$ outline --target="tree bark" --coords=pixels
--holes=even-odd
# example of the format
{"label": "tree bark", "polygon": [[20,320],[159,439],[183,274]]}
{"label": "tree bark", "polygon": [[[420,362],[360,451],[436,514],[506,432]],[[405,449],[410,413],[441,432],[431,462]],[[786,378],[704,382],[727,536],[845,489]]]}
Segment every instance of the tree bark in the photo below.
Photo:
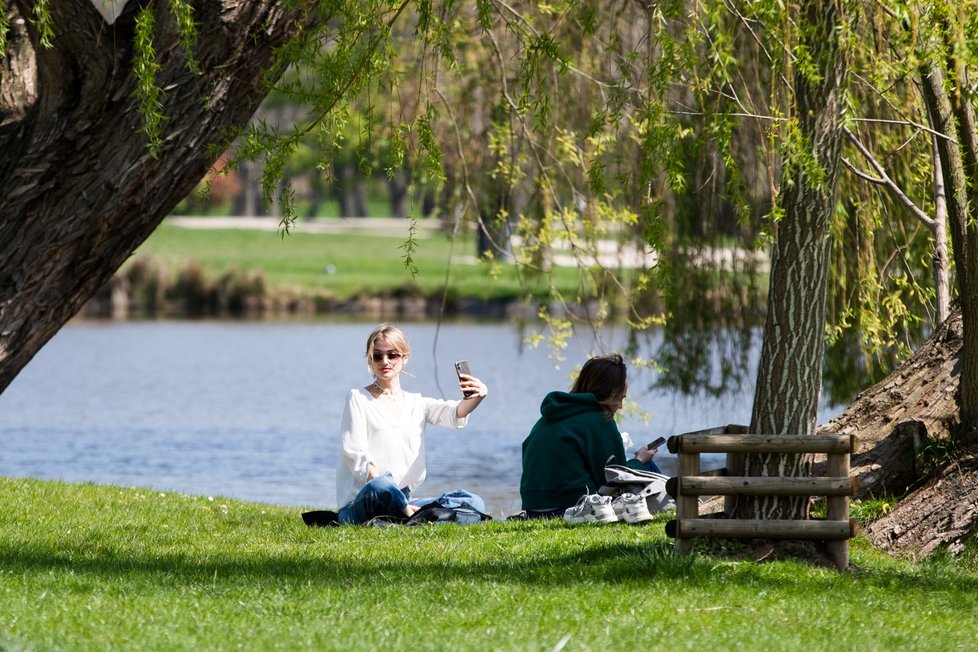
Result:
{"label": "tree bark", "polygon": [[942,324],[950,314],[950,273],[948,255],[947,230],[947,208],[945,184],[935,136],[933,140],[932,156],[934,168],[934,198],[935,206],[932,231],[934,238],[934,253],[933,258],[935,289],[935,326]]}
{"label": "tree bark", "polygon": [[[768,304],[750,432],[776,434],[812,434],[815,430],[825,342],[825,315],[830,246],[828,231],[835,209],[835,193],[844,134],[841,121],[848,64],[847,55],[840,38],[841,26],[850,18],[844,1],[801,3],[802,41],[819,73],[815,76],[800,65],[793,80],[799,129],[814,160],[809,166],[795,156],[784,163],[780,204],[785,211],[778,228],[773,256]],[[740,518],[799,518],[808,514],[808,498],[730,501],[727,508]],[[800,475],[810,466],[810,457],[765,455],[751,457],[745,462],[750,475]],[[818,179],[811,169],[816,166],[822,176]],[[735,459],[734,472],[740,471]]]}
{"label": "tree bark", "polygon": [[[209,169],[238,127],[245,125],[281,70],[275,53],[290,37],[325,17],[308,7],[267,0],[196,0],[193,4],[199,35],[195,56],[203,73],[189,72],[180,38],[165,1],[130,2],[112,25],[108,25],[90,0],[60,0],[48,3],[54,35],[50,48],[40,47],[31,19],[36,2],[15,0],[5,5],[10,25],[6,52],[7,66],[0,84],[0,393],[37,352],[111,276]],[[156,158],[149,153],[134,99],[133,46],[136,12],[148,4],[156,16],[154,43],[160,68],[157,83],[163,90],[162,144]]]}
{"label": "tree bark", "polygon": [[[949,136],[935,139],[944,180],[945,195],[962,317],[964,323],[963,364],[964,369],[959,388],[960,424],[963,430],[975,430],[978,426],[978,304],[975,292],[978,287],[978,232],[969,211],[969,201],[975,211],[974,202],[978,201],[978,191],[974,187],[974,181],[978,179],[978,134],[976,130],[974,113],[969,101],[964,100],[954,101],[947,89],[947,78],[943,69],[932,60],[926,58],[921,67],[922,89],[929,116],[937,132]],[[959,89],[968,83],[964,68],[956,72],[954,81]],[[946,51],[953,51],[953,43],[942,44]],[[955,65],[949,55],[949,69],[953,70]],[[945,34],[951,28],[944,24]]]}
{"label": "tree bark", "polygon": [[968,540],[973,539],[978,529],[978,454],[971,453],[949,463],[931,478],[927,484],[899,503],[896,508],[868,526],[865,533],[875,546],[917,558],[926,557],[942,548],[955,555],[963,551]]}
{"label": "tree bark", "polygon": [[963,369],[959,391],[960,425],[963,431],[973,431],[978,429],[978,294],[978,225],[974,222],[978,215],[978,188],[974,187],[978,179],[978,129],[970,90],[971,84],[964,64],[956,60],[955,82],[958,90],[952,103],[957,128],[956,135],[960,143],[967,182],[966,187],[968,212],[963,217],[962,222],[952,224],[952,239],[956,233],[963,234],[963,243],[952,240],[958,277],[958,293],[962,307],[962,318],[964,322]]}

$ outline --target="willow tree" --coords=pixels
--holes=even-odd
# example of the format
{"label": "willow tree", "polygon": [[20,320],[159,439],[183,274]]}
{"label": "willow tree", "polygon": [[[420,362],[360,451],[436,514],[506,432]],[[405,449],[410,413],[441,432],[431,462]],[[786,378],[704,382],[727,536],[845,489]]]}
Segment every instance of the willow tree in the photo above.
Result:
{"label": "willow tree", "polygon": [[[43,345],[113,273],[229,146],[240,160],[261,159],[266,199],[280,196],[288,228],[290,194],[278,191],[290,156],[306,138],[315,138],[326,170],[330,153],[340,151],[352,111],[384,97],[382,110],[363,113],[388,117],[362,127],[367,134],[383,133],[392,171],[407,162],[423,178],[455,181],[463,211],[487,199],[478,182],[489,176],[508,194],[519,188],[529,199],[518,213],[496,203],[480,213],[485,219],[512,218],[522,241],[520,270],[546,275],[548,259],[559,244],[576,256],[582,273],[578,297],[559,297],[586,322],[602,323],[616,294],[630,301],[650,287],[666,292],[668,277],[601,264],[596,243],[608,235],[658,253],[659,268],[668,271],[682,193],[702,192],[712,174],[697,175],[695,158],[679,155],[695,142],[707,142],[718,173],[736,174],[739,148],[761,150],[754,160],[776,159],[754,185],[767,184],[774,209],[768,233],[774,246],[768,315],[753,419],[755,431],[812,432],[823,361],[829,225],[839,206],[835,200],[852,2],[750,3],[739,11],[730,3],[564,1],[553,3],[386,1],[156,0],[123,2],[121,13],[108,19],[95,9],[103,0],[5,0],[2,6],[5,64],[0,90],[0,387],[4,388]],[[246,124],[263,97],[273,89],[306,111],[287,129]],[[762,70],[742,71],[734,43],[750,43],[767,58]],[[767,201],[762,190],[755,201],[732,192],[724,198],[749,213]],[[743,91],[742,79],[757,72],[768,86]],[[635,328],[648,326],[652,316],[639,310],[628,313]],[[569,323],[561,315],[546,315],[560,335]],[[754,137],[745,139],[736,122],[752,123]],[[955,45],[941,65],[963,49]]]}
{"label": "willow tree", "polygon": [[[867,529],[870,537],[878,546],[925,555],[940,549],[961,552],[978,529],[978,447],[978,306],[975,301],[978,282],[978,231],[975,220],[978,174],[978,126],[975,121],[976,17],[968,3],[898,3],[880,22],[889,26],[890,44],[904,64],[902,74],[918,88],[917,124],[928,124],[936,156],[922,158],[932,163],[934,206],[939,209],[944,198],[953,254],[954,275],[959,307],[928,339],[927,343],[891,376],[869,390],[829,426],[860,435],[863,444],[853,463],[864,496],[895,495],[902,498],[897,506]],[[880,84],[881,96],[892,86]],[[900,119],[915,114],[905,109]]]}
{"label": "willow tree", "polygon": [[[724,52],[730,28],[741,24],[727,4],[563,2],[559,3],[349,2],[242,0],[115,2],[122,12],[108,20],[95,10],[104,0],[8,0],[3,6],[6,67],[0,100],[3,109],[0,233],[0,390],[125,260],[233,141],[238,160],[262,159],[265,198],[280,197],[288,228],[290,194],[278,191],[289,159],[305,138],[316,138],[328,170],[328,157],[344,146],[342,133],[355,101],[382,95],[391,103],[387,122],[365,125],[366,132],[386,131],[392,170],[412,156],[412,166],[434,180],[451,171],[474,205],[487,202],[478,182],[487,177],[511,196],[517,183],[531,200],[523,212],[491,200],[482,220],[513,219],[524,245],[520,268],[544,273],[555,246],[568,247],[584,272],[578,297],[561,298],[586,321],[601,323],[615,294],[642,293],[654,283],[648,270],[607,269],[597,258],[597,240],[606,235],[632,234],[641,249],[657,251],[663,269],[677,215],[670,207],[695,177],[677,152],[698,138],[712,141],[716,159],[733,171],[729,108],[720,107],[735,61]],[[288,129],[246,124],[263,96],[273,89],[307,109],[304,116]],[[792,17],[775,3],[761,3],[738,38],[754,34],[753,22],[776,39]],[[794,183],[824,184],[820,159],[810,165],[796,155]],[[772,130],[776,140],[803,151],[808,118],[799,112],[801,129]],[[796,70],[814,86],[820,62],[802,51]],[[772,410],[790,409],[779,397],[765,395],[758,403]],[[788,234],[804,216],[791,213],[777,228]],[[649,324],[648,313],[629,313],[636,328]],[[791,38],[772,50],[794,56]],[[702,109],[702,118],[694,124],[680,116]],[[784,252],[778,265],[807,252]],[[783,184],[787,208],[792,200],[790,184]],[[569,322],[550,317],[558,331]],[[785,343],[791,332],[767,339]],[[818,346],[805,332],[805,346]]]}
{"label": "willow tree", "polygon": [[175,2],[128,2],[111,24],[96,7],[103,0],[6,0],[0,4],[3,63],[0,85],[0,388],[1,392],[46,342],[84,305],[204,175],[231,137],[249,119],[284,67],[278,51],[299,33],[327,23],[331,14],[313,4],[286,4],[269,0],[218,0],[194,3]]}
{"label": "willow tree", "polygon": [[[457,79],[487,73],[497,81],[483,84],[489,111],[475,147],[493,153],[474,170],[465,170],[473,150],[455,157],[456,183],[477,189],[478,176],[493,176],[504,189],[532,178],[533,210],[514,215],[528,248],[521,267],[546,272],[546,249],[561,241],[582,261],[581,296],[565,298],[568,305],[599,307],[585,318],[600,321],[607,312],[606,294],[628,292],[628,284],[648,285],[646,273],[625,281],[595,265],[596,242],[604,232],[635,229],[647,235],[658,231],[656,187],[662,177],[679,180],[666,155],[680,132],[667,116],[659,91],[672,80],[655,67],[675,73],[682,64],[681,39],[664,31],[660,7],[638,3],[569,2],[555,4],[480,2],[263,0],[3,0],[0,31],[5,66],[0,91],[0,389],[4,389],[37,352],[113,274],[228,147],[234,149],[230,162],[259,159],[264,198],[281,200],[285,231],[293,216],[288,185],[281,182],[291,156],[305,139],[315,138],[327,171],[330,157],[344,146],[342,134],[356,102],[383,94],[389,101],[385,122],[365,125],[366,133],[386,132],[389,170],[409,161],[414,170],[435,181],[446,178],[446,152],[471,147],[461,126],[468,98]],[[273,90],[306,109],[304,115],[288,127],[247,123],[264,97]],[[684,3],[669,3],[669,15],[682,15]],[[418,53],[411,67],[399,53],[408,51]],[[499,218],[505,207],[497,203],[486,215]],[[405,246],[408,266],[414,243]]]}
{"label": "willow tree", "polygon": [[[978,128],[975,121],[974,77],[976,66],[975,14],[964,5],[946,2],[923,3],[903,2],[885,6],[868,6],[860,29],[874,37],[860,41],[860,59],[851,94],[862,119],[852,121],[845,132],[853,147],[846,165],[853,171],[847,188],[862,226],[857,242],[868,241],[862,251],[849,258],[869,260],[861,270],[845,270],[849,285],[861,295],[839,311],[857,315],[855,321],[875,323],[866,329],[870,347],[879,350],[897,344],[897,362],[909,355],[910,337],[903,344],[895,341],[899,333],[935,331],[950,314],[950,297],[956,293],[963,325],[962,353],[957,413],[934,433],[939,439],[947,430],[952,438],[978,429],[978,310],[974,299],[978,281],[978,231],[975,226],[976,186],[978,175]],[[924,282],[929,272],[934,281]],[[865,192],[868,183],[874,190]]]}

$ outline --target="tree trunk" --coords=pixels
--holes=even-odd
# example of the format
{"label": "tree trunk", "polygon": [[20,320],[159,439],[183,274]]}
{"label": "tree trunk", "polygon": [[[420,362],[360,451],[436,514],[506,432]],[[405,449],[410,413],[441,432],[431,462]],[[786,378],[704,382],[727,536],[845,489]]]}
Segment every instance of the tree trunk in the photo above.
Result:
{"label": "tree trunk", "polygon": [[[835,194],[843,137],[841,120],[848,63],[845,50],[840,41],[840,28],[849,17],[844,2],[801,2],[802,41],[819,73],[817,77],[799,65],[794,78],[797,124],[813,160],[807,164],[796,154],[786,161],[783,171],[780,202],[785,214],[779,223],[772,261],[768,306],[751,422],[751,432],[775,434],[812,434],[815,430],[825,342],[825,312],[830,246],[827,234],[835,209]],[[742,518],[801,518],[808,514],[808,499],[802,496],[778,499],[741,499],[728,502],[728,510]],[[750,475],[801,475],[811,463],[808,456],[761,455],[748,458],[745,462]]]}
{"label": "tree trunk", "polygon": [[955,95],[952,105],[957,128],[956,135],[961,145],[964,169],[966,177],[967,211],[961,223],[952,223],[952,239],[957,232],[963,235],[963,242],[956,243],[952,240],[958,276],[958,293],[962,307],[962,318],[964,322],[963,369],[959,391],[960,425],[963,431],[973,431],[978,429],[978,293],[978,225],[975,221],[978,216],[978,188],[974,187],[978,179],[978,129],[970,90],[971,86],[965,66],[959,62],[956,66],[955,81],[958,91]]}
{"label": "tree trunk", "polygon": [[270,216],[262,204],[261,197],[260,172],[258,164],[252,161],[243,161],[239,166],[238,171],[242,181],[241,190],[235,198],[233,204],[233,215],[250,217],[263,216]]}
{"label": "tree trunk", "polygon": [[365,198],[363,196],[363,185],[359,177],[359,171],[355,162],[352,158],[348,160],[338,160],[333,162],[333,183],[332,190],[339,204],[340,217],[349,218],[367,217]]}
{"label": "tree trunk", "polygon": [[390,216],[394,218],[407,218],[411,210],[409,198],[409,192],[411,175],[407,167],[401,164],[387,180],[390,203]]}
{"label": "tree trunk", "polygon": [[950,273],[948,255],[947,230],[947,207],[945,185],[936,136],[933,140],[932,156],[934,168],[934,200],[935,206],[932,231],[934,238],[934,254],[933,259],[935,290],[935,326],[942,324],[948,317],[950,313]]}
{"label": "tree trunk", "polygon": [[[922,65],[922,89],[929,116],[937,132],[949,136],[936,139],[941,169],[944,179],[945,195],[962,317],[964,323],[963,362],[964,369],[959,388],[959,419],[963,430],[975,430],[978,426],[978,294],[978,230],[969,214],[969,204],[978,201],[978,190],[973,187],[978,178],[978,134],[976,130],[974,113],[969,101],[954,102],[947,89],[947,79],[943,70],[929,58]],[[968,82],[964,69],[958,71],[954,80],[960,89]],[[953,43],[944,44],[948,51],[953,50]]]}
{"label": "tree trunk", "polygon": [[[208,170],[236,128],[247,123],[278,73],[275,53],[292,35],[323,16],[307,8],[268,0],[198,0],[193,3],[199,36],[195,52],[202,74],[188,71],[180,37],[165,1],[129,2],[114,24],[108,25],[90,0],[60,0],[46,3],[54,29],[51,47],[41,47],[32,21],[35,1],[15,0],[4,5],[11,28],[6,46],[6,67],[0,86],[0,392],[6,387],[35,354],[99,289]],[[164,119],[158,157],[150,156],[134,98],[133,47],[136,14],[141,6],[152,6],[156,19],[155,38]]]}
{"label": "tree trunk", "polygon": [[[978,446],[975,441],[954,440],[958,416],[957,391],[962,372],[963,328],[960,309],[954,309],[948,318],[908,360],[876,385],[861,392],[843,413],[818,428],[819,433],[849,434],[857,437],[857,450],[851,457],[851,473],[857,484],[856,499],[883,498],[900,500],[888,513],[867,527],[865,533],[877,547],[922,558],[943,547],[954,553],[962,549],[965,541],[978,533]],[[822,459],[813,470],[814,475],[825,475],[825,463]]]}

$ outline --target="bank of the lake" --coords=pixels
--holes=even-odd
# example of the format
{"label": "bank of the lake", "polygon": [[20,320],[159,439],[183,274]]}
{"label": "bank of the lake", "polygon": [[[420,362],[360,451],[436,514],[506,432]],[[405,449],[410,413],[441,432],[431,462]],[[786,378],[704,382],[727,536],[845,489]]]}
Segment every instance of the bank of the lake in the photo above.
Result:
{"label": "bank of the lake", "polygon": [[661,648],[684,650],[970,650],[978,638],[978,572],[973,555],[962,560],[938,558],[917,564],[888,558],[856,539],[852,548],[853,570],[843,573],[794,560],[738,561],[706,554],[677,558],[663,532],[664,516],[645,526],[493,521],[485,525],[374,529],[360,527],[306,528],[297,509],[142,489],[0,478],[0,649],[261,650],[565,650]]}
{"label": "bank of the lake", "polygon": [[[526,299],[548,301],[552,293],[575,300],[580,296],[579,261],[556,252],[548,274],[537,275],[509,264],[496,264],[476,259],[476,243],[472,234],[448,235],[434,218],[414,221],[367,218],[355,220],[325,219],[297,224],[293,233],[282,235],[274,218],[248,219],[216,218],[171,218],[162,224],[84,310],[86,315],[102,317],[324,315],[342,314],[376,318],[458,315],[494,318],[536,313],[538,307],[526,303]],[[639,252],[623,245],[601,254],[605,266],[632,265]]]}

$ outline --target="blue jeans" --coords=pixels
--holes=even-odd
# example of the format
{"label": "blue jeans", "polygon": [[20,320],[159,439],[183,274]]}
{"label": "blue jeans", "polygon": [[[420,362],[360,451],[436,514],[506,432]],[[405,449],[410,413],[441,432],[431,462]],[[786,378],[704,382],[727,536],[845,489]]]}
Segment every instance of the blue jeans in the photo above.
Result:
{"label": "blue jeans", "polygon": [[403,517],[405,508],[408,502],[407,498],[401,490],[393,481],[391,475],[388,473],[371,480],[363,487],[349,504],[341,508],[338,513],[338,523],[343,524],[360,524],[365,523],[378,516]]}
{"label": "blue jeans", "polygon": [[409,492],[405,492],[394,483],[391,474],[387,473],[382,476],[370,480],[350,503],[339,510],[338,517],[339,524],[363,524],[378,516],[386,516],[404,519],[404,510],[408,503],[418,507],[437,501],[444,507],[460,507],[464,502],[481,512],[485,512],[485,505],[482,498],[463,489],[445,493],[436,498],[432,498],[409,500]]}

